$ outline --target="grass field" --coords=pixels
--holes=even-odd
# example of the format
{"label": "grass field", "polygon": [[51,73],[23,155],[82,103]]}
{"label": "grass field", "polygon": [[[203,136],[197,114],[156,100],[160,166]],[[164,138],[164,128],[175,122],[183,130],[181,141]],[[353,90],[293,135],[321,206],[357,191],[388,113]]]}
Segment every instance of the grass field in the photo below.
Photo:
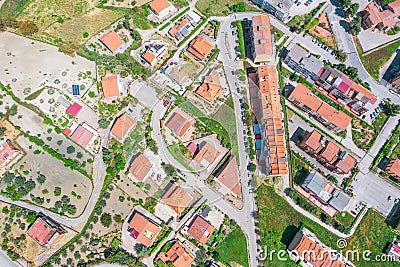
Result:
{"label": "grass field", "polygon": [[236,227],[236,229],[229,234],[226,238],[216,249],[218,253],[220,260],[233,266],[232,262],[237,263],[244,267],[249,266],[248,261],[247,244],[246,239],[240,227]]}
{"label": "grass field", "polygon": [[[233,7],[231,6],[239,3],[243,1],[239,0],[219,0],[221,1],[213,0],[199,0],[196,4],[196,8],[204,15],[208,17],[211,16],[223,16],[232,13],[229,7]],[[260,9],[251,6],[246,3],[245,2],[246,10],[244,11],[260,11]]]}
{"label": "grass field", "polygon": [[397,41],[391,44],[373,52],[369,54],[361,56],[361,60],[365,68],[374,79],[379,82],[379,70],[390,58],[396,51],[400,46],[400,40]]}
{"label": "grass field", "polygon": [[171,153],[173,157],[187,169],[192,173],[195,174],[197,173],[194,169],[189,166],[184,159],[180,149],[180,144],[176,144],[168,147],[169,152]]}
{"label": "grass field", "polygon": [[246,53],[244,37],[244,33],[242,21],[239,21],[237,24],[237,28],[238,42],[239,44],[238,49],[241,55],[241,58],[245,58],[246,57]]}
{"label": "grass field", "polygon": [[[39,30],[34,37],[49,43],[56,44],[60,42],[71,45],[82,45],[87,39],[105,28],[115,21],[123,16],[123,12],[112,10],[98,8],[97,6],[101,0],[92,0],[94,1],[84,0],[56,1],[44,0],[33,0],[24,6],[22,11],[20,11],[17,17],[18,20],[30,20],[36,23],[39,28]],[[82,34],[88,32],[88,37],[84,38]],[[15,2],[17,0],[11,0]]]}
{"label": "grass field", "polygon": [[[299,227],[305,227],[315,234],[323,242],[334,249],[338,249],[337,244],[338,237],[334,235],[318,224],[305,217],[293,209],[281,196],[277,195],[273,188],[262,184],[257,190],[257,201],[260,212],[261,245],[268,247],[269,251],[282,249],[286,249],[287,244],[289,244]],[[348,246],[342,250],[346,251],[352,249],[356,249],[361,253],[367,249],[371,251],[371,258],[381,254],[387,243],[392,241],[396,234],[385,222],[385,218],[373,210],[369,210],[354,234],[347,240]],[[280,261],[275,256],[271,260],[267,260],[263,266],[296,266],[296,264],[288,259],[286,262]],[[369,262],[360,257],[360,261],[352,261],[357,266],[365,267],[374,266],[389,266],[384,263]],[[390,266],[400,266],[400,263],[390,263]]]}

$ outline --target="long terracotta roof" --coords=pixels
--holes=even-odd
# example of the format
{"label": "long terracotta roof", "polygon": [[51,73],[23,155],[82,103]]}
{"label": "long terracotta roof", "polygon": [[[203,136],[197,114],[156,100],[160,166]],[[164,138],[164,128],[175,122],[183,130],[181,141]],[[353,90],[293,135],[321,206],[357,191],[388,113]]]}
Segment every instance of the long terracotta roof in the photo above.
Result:
{"label": "long terracotta roof", "polygon": [[336,110],[321,100],[319,98],[312,94],[311,90],[302,84],[299,83],[290,95],[290,98],[294,98],[298,101],[307,106],[308,108],[317,113],[322,117],[342,130],[346,129],[350,125],[351,121],[351,117],[341,111]]}
{"label": "long terracotta roof", "polygon": [[208,142],[205,142],[205,144],[200,144],[200,149],[198,153],[196,155],[194,159],[195,161],[200,162],[205,159],[208,163],[212,164],[220,154],[219,150],[218,150],[212,145]]}
{"label": "long terracotta roof", "polygon": [[387,171],[399,177],[400,177],[400,159],[396,158],[397,159],[392,160],[389,165],[389,169],[388,167],[386,170]]}
{"label": "long terracotta roof", "polygon": [[36,242],[41,246],[43,246],[47,244],[52,237],[56,232],[57,231],[48,224],[42,218],[38,218],[34,223],[29,229],[27,233],[28,237],[29,236]]}
{"label": "long terracotta roof", "polygon": [[273,49],[271,29],[270,20],[268,15],[259,15],[252,18],[253,39],[255,52],[255,58],[261,57],[266,59],[266,61],[271,61],[273,54]]}
{"label": "long terracotta roof", "polygon": [[237,196],[241,196],[241,190],[240,186],[239,177],[238,167],[236,162],[236,158],[233,156],[227,160],[221,168],[221,170],[219,171],[215,177],[218,180],[230,190]]}
{"label": "long terracotta roof", "polygon": [[305,142],[306,145],[315,151],[317,151],[321,146],[320,139],[321,141],[322,135],[317,130],[313,130],[313,131]]}
{"label": "long terracotta roof", "polygon": [[355,159],[351,156],[348,153],[345,158],[337,162],[336,167],[342,171],[342,172],[347,174],[356,164],[356,159]]}
{"label": "long terracotta roof", "polygon": [[70,137],[71,139],[84,148],[86,148],[94,136],[91,132],[86,129],[81,125],[79,125]]}
{"label": "long terracotta roof", "polygon": [[333,163],[332,161],[336,158],[340,150],[340,149],[337,145],[332,142],[327,142],[327,144],[325,148],[321,154],[320,156],[327,161],[331,163]]}

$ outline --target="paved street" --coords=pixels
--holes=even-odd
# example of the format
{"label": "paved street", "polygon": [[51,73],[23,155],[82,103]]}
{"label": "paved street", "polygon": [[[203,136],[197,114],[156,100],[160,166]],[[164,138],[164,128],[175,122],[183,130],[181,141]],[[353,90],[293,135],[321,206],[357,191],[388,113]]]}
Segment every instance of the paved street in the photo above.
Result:
{"label": "paved street", "polygon": [[5,251],[1,250],[0,251],[0,266],[3,267],[21,267],[21,265],[16,262],[12,261],[7,255]]}

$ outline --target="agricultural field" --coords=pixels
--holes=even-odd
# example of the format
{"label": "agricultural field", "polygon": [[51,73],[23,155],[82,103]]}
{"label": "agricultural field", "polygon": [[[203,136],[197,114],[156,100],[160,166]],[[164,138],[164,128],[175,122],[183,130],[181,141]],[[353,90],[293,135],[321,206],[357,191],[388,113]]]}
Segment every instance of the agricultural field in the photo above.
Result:
{"label": "agricultural field", "polygon": [[[42,0],[34,0],[29,2],[17,16],[17,20],[29,20],[34,22],[39,28],[38,32],[34,35],[35,38],[56,45],[60,43],[79,47],[91,36],[99,32],[123,16],[123,12],[107,9],[97,8],[101,1],[97,0],[92,1],[86,0],[56,1]],[[10,0],[15,2],[17,0]]]}

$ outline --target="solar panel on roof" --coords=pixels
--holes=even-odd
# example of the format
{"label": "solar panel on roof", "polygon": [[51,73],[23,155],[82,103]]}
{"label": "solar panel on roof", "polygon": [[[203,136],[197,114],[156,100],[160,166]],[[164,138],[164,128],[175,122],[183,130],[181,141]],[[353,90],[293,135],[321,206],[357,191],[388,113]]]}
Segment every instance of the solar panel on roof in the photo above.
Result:
{"label": "solar panel on roof", "polygon": [[79,85],[72,85],[72,91],[74,96],[79,95],[80,95],[80,90]]}
{"label": "solar panel on roof", "polygon": [[180,33],[184,36],[187,36],[188,34],[188,30],[185,28],[183,28]]}
{"label": "solar panel on roof", "polygon": [[179,39],[181,37],[181,33],[180,32],[176,32],[176,35]]}

